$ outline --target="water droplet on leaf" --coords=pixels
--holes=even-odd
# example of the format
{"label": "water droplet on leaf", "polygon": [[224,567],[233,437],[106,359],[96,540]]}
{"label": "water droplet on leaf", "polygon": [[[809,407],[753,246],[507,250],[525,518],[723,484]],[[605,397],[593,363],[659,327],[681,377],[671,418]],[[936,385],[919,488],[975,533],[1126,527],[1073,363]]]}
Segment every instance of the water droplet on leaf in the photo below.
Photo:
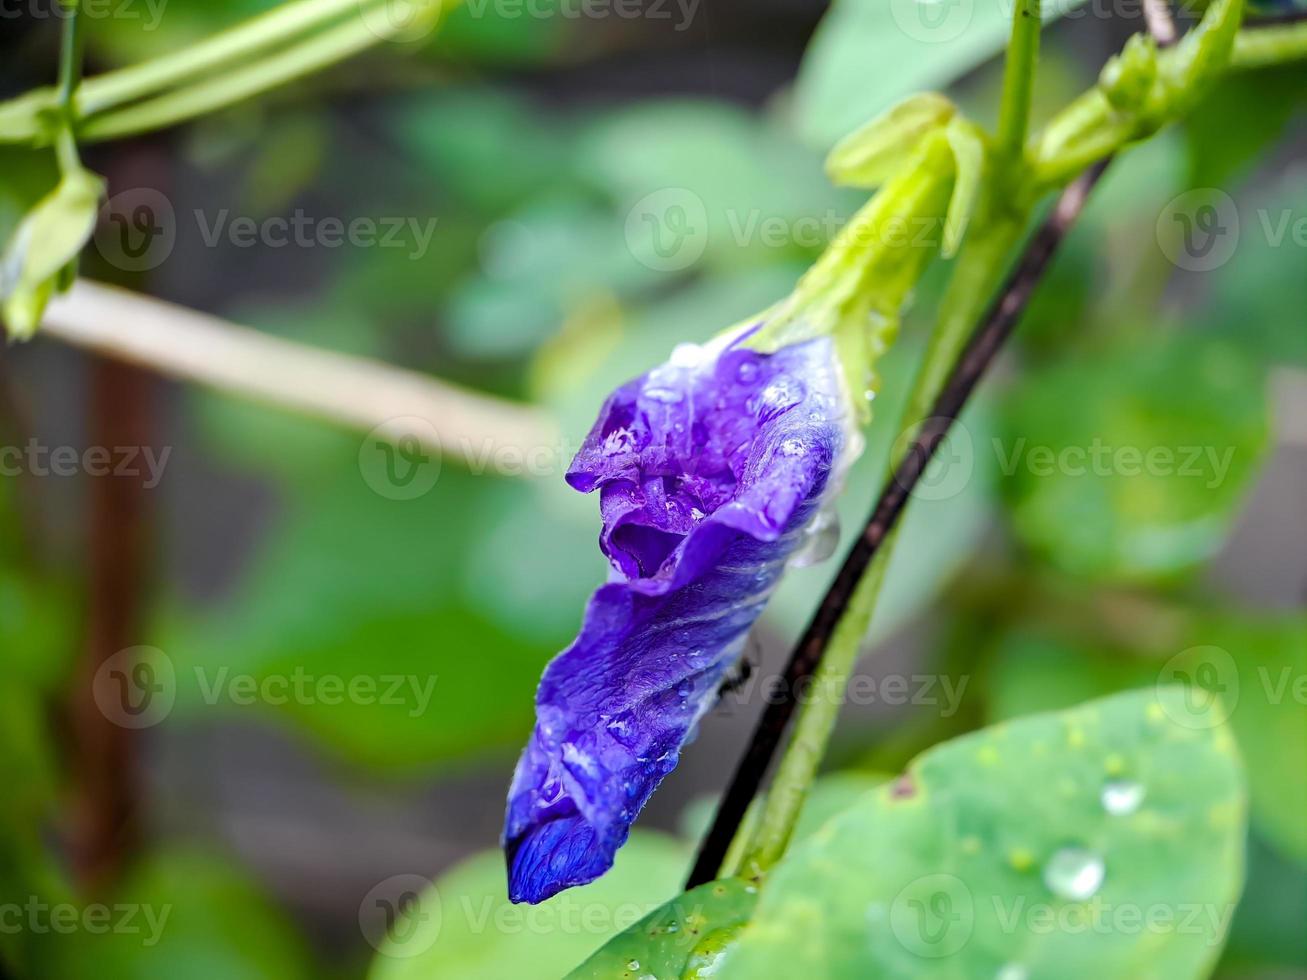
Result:
{"label": "water droplet on leaf", "polygon": [[1105,864],[1100,856],[1083,848],[1068,847],[1059,850],[1050,858],[1043,870],[1043,878],[1046,885],[1055,895],[1068,900],[1083,901],[1097,893],[1105,877]]}
{"label": "water droplet on leaf", "polygon": [[1143,800],[1146,791],[1142,784],[1129,780],[1113,780],[1104,785],[1101,796],[1102,805],[1109,814],[1116,816],[1123,816],[1136,812]]}

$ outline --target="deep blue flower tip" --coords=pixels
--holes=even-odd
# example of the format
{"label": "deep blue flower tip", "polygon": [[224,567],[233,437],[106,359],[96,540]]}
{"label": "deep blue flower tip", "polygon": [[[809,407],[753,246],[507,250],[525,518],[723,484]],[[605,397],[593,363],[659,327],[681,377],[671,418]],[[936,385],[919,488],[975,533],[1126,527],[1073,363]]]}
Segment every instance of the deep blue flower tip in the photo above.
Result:
{"label": "deep blue flower tip", "polygon": [[581,492],[598,491],[603,525],[599,543],[611,566],[611,579],[592,595],[577,639],[546,667],[537,693],[537,724],[517,768],[509,795],[504,834],[512,900],[534,903],[597,877],[610,867],[635,818],[691,738],[789,561],[804,546],[807,528],[851,454],[853,415],[831,341],[821,338],[765,355],[738,346],[738,338],[701,348],[678,348],[669,361],[611,394],[566,477]]}
{"label": "deep blue flower tip", "polygon": [[536,825],[520,836],[505,842],[505,853],[508,867],[509,897],[513,903],[539,904],[563,889],[587,884],[602,875],[612,864],[612,856],[595,847],[595,829],[577,814]]}

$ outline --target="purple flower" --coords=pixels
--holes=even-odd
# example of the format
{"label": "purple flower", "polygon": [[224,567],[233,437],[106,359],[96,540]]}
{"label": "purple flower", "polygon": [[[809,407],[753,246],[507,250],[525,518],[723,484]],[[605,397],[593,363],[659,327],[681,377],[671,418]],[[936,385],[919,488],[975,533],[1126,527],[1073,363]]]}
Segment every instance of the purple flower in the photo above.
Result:
{"label": "purple flower", "polygon": [[537,693],[537,725],[516,769],[509,796],[504,834],[511,900],[536,903],[604,874],[654,788],[674,768],[699,719],[713,704],[720,685],[785,568],[805,547],[812,523],[857,442],[852,409],[832,340],[821,336],[765,355],[744,346],[750,330],[701,347],[682,345],[667,363],[616,390],[609,398],[566,477],[581,492],[599,491],[603,528],[599,544],[612,565],[610,580],[592,595],[577,639],[547,666]]}

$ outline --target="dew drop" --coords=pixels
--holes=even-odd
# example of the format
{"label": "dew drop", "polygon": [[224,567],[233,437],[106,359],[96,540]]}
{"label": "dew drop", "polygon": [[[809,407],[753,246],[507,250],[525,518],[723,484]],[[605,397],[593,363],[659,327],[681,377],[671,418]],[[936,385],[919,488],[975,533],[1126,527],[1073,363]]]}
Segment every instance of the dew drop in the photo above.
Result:
{"label": "dew drop", "polygon": [[759,373],[759,368],[757,362],[750,360],[745,360],[740,363],[736,370],[736,379],[740,384],[749,385],[753,383],[758,379]]}
{"label": "dew drop", "polygon": [[1145,787],[1140,783],[1129,780],[1112,780],[1105,784],[1101,796],[1102,805],[1107,812],[1114,816],[1124,816],[1134,813],[1139,807],[1145,797]]}
{"label": "dew drop", "polygon": [[816,516],[804,532],[804,537],[798,549],[788,562],[790,567],[799,568],[811,566],[829,559],[838,546],[840,527],[838,515],[833,509],[822,509]]}
{"label": "dew drop", "polygon": [[801,382],[786,375],[778,375],[759,393],[755,405],[760,421],[765,422],[783,413],[798,404],[806,394],[806,390]]}
{"label": "dew drop", "polygon": [[1026,968],[1019,964],[1013,964],[1009,963],[1001,967],[995,976],[995,980],[1028,980],[1029,974]]}
{"label": "dew drop", "polygon": [[675,346],[669,359],[672,366],[683,368],[693,368],[698,366],[704,361],[706,353],[702,346],[691,343],[682,343]]}
{"label": "dew drop", "polygon": [[644,395],[654,401],[666,404],[677,404],[683,400],[683,396],[681,392],[671,388],[654,385],[644,389]]}
{"label": "dew drop", "polygon": [[640,962],[636,959],[631,959],[627,964],[627,968],[632,971],[639,970],[641,966]]}
{"label": "dew drop", "polygon": [[1068,900],[1081,901],[1089,899],[1100,889],[1105,876],[1105,866],[1102,858],[1093,852],[1077,847],[1068,847],[1059,850],[1049,860],[1043,870],[1043,879],[1047,887],[1057,896]]}

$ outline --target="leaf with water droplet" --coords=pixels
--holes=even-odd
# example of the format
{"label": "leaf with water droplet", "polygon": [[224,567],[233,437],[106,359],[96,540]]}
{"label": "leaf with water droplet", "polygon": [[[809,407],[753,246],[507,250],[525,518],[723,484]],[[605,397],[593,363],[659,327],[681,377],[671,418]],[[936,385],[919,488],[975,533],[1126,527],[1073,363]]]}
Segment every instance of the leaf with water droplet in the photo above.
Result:
{"label": "leaf with water droplet", "polygon": [[[894,783],[868,794],[792,851],[771,874],[752,919],[719,971],[720,980],[759,980],[807,976],[829,978],[1059,977],[1069,980],[1148,976],[1191,979],[1207,975],[1219,954],[1242,883],[1246,809],[1242,770],[1218,706],[1189,699],[1181,687],[1129,692],[1066,711],[1019,719],[937,746],[909,766],[914,793],[894,793]],[[1180,921],[1194,908],[1185,928],[1159,928],[1148,923]]]}
{"label": "leaf with water droplet", "polygon": [[736,878],[705,884],[689,891],[656,910],[611,940],[569,975],[565,980],[611,980],[648,974],[659,979],[696,980],[714,975],[727,949],[748,919],[757,900],[757,888]]}

